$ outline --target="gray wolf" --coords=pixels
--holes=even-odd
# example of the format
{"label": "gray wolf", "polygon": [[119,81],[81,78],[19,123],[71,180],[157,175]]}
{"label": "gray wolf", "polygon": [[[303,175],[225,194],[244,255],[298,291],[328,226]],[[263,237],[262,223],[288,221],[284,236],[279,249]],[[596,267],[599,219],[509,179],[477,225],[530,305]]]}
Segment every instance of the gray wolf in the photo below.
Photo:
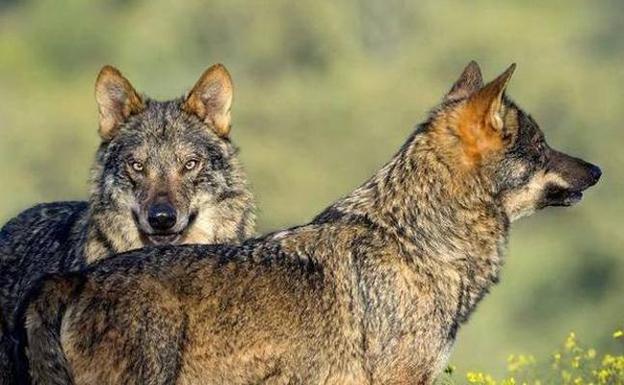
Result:
{"label": "gray wolf", "polygon": [[21,307],[20,359],[37,384],[430,384],[445,366],[459,328],[499,278],[511,222],[547,206],[568,206],[581,200],[582,192],[599,180],[600,168],[549,147],[536,122],[504,94],[515,65],[484,86],[478,66],[471,62],[449,92],[389,162],[360,187],[330,206],[310,223],[247,241],[241,245],[181,246],[154,247],[113,257],[76,274],[47,277]]}
{"label": "gray wolf", "polygon": [[115,68],[106,65],[100,72],[96,82],[95,91],[99,114],[99,133],[101,141],[92,169],[91,192],[89,202],[60,202],[40,204],[23,212],[6,224],[0,232],[0,303],[3,325],[0,350],[0,380],[11,384],[12,372],[9,353],[12,349],[8,336],[17,302],[31,284],[46,274],[73,271],[116,254],[149,245],[197,243],[238,243],[252,235],[254,228],[254,203],[235,147],[229,137],[233,88],[230,76],[223,65],[214,65],[207,70],[186,97],[160,102],[138,94],[127,79]]}

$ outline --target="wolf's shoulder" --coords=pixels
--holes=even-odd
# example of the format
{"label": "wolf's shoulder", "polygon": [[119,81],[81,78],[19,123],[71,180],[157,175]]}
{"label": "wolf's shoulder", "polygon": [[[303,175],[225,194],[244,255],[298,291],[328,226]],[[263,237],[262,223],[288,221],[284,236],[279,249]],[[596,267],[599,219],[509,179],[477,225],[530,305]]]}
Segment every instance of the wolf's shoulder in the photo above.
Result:
{"label": "wolf's shoulder", "polygon": [[22,212],[7,222],[0,230],[0,255],[4,257],[15,257],[26,252],[42,253],[49,252],[62,246],[61,244],[71,237],[76,223],[88,211],[88,202],[82,201],[68,201],[64,202],[55,202],[38,204]]}
{"label": "wolf's shoulder", "polygon": [[85,211],[88,207],[88,202],[84,201],[61,201],[57,202],[50,202],[37,204],[23,211],[7,222],[0,231],[3,233],[15,227],[24,226],[32,226],[41,223],[45,223],[49,224],[66,222],[68,218],[77,213]]}
{"label": "wolf's shoulder", "polygon": [[0,242],[4,242],[13,238],[32,237],[38,237],[39,233],[48,229],[58,229],[70,226],[88,209],[88,202],[84,201],[64,201],[60,202],[41,203],[25,210],[7,222],[0,230]]}

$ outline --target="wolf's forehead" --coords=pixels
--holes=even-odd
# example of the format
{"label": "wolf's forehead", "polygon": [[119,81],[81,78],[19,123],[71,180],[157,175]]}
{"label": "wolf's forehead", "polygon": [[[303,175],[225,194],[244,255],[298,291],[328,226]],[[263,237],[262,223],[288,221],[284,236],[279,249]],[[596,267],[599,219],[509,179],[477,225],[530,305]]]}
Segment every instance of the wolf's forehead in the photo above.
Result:
{"label": "wolf's forehead", "polygon": [[172,132],[161,135],[150,135],[144,136],[145,140],[140,143],[139,147],[143,148],[146,153],[156,154],[157,153],[170,153],[173,155],[183,156],[191,153],[198,154],[208,154],[216,152],[220,152],[220,146],[210,136],[202,132],[186,132],[172,128]]}
{"label": "wolf's forehead", "polygon": [[167,102],[155,102],[151,101],[147,105],[146,109],[139,115],[138,123],[142,131],[154,136],[163,135],[174,135],[179,131],[183,131],[188,127],[196,126],[196,122],[191,119],[182,111],[180,103],[171,101]]}
{"label": "wolf's forehead", "polygon": [[158,141],[180,142],[189,141],[214,141],[218,139],[215,134],[208,129],[199,119],[183,111],[180,101],[174,100],[175,101],[160,102],[150,101],[144,111],[136,117],[132,130],[146,139],[152,139]]}
{"label": "wolf's forehead", "polygon": [[138,127],[127,130],[116,139],[119,149],[124,152],[129,152],[138,156],[148,157],[155,156],[161,157],[168,154],[172,155],[184,156],[191,153],[209,155],[213,153],[221,153],[222,151],[219,141],[214,138],[206,128],[194,129],[187,127],[178,127],[170,125],[166,125],[166,127],[155,130],[146,129],[145,127]]}

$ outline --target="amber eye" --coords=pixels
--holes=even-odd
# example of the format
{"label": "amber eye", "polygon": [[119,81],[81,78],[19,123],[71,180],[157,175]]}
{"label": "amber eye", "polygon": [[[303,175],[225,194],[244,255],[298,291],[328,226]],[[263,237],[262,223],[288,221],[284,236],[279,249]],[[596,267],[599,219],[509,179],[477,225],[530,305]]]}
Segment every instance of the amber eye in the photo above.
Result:
{"label": "amber eye", "polygon": [[193,159],[189,160],[185,163],[184,168],[186,171],[190,171],[196,168],[199,162],[197,160]]}
{"label": "amber eye", "polygon": [[132,161],[131,164],[130,163],[132,169],[137,172],[143,172],[144,168],[144,166],[141,162],[137,161]]}

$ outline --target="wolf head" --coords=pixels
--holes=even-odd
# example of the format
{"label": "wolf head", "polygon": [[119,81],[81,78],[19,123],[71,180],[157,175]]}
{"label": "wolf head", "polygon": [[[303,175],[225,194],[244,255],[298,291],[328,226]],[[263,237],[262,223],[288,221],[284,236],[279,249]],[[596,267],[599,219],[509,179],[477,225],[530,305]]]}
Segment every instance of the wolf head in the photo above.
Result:
{"label": "wolf head", "polygon": [[505,96],[505,90],[515,69],[514,64],[494,80],[484,85],[480,69],[476,62],[470,62],[443,100],[442,105],[433,112],[428,134],[434,141],[434,147],[443,161],[457,173],[480,180],[497,198],[508,217],[512,221],[548,206],[568,206],[580,201],[583,191],[598,182],[602,171],[594,165],[551,148],[535,120]]}
{"label": "wolf head", "polygon": [[237,149],[229,140],[233,85],[229,74],[223,65],[215,65],[207,69],[186,97],[164,102],[155,101],[138,94],[127,79],[115,68],[106,65],[97,77],[95,94],[99,111],[99,134],[102,140],[93,173],[92,211],[100,231],[114,253],[151,244],[238,242],[251,235],[253,228],[253,200],[247,188],[245,176],[237,159]]}

